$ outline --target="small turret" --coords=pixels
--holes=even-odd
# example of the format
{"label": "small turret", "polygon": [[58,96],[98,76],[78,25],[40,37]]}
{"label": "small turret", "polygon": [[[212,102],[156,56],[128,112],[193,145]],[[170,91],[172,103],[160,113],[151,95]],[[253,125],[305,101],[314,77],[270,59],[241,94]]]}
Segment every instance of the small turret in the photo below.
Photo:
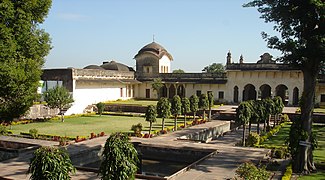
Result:
{"label": "small turret", "polygon": [[239,61],[240,64],[243,64],[244,62],[243,55],[241,55]]}
{"label": "small turret", "polygon": [[227,64],[231,64],[232,62],[231,57],[231,53],[229,49],[229,52],[227,54]]}

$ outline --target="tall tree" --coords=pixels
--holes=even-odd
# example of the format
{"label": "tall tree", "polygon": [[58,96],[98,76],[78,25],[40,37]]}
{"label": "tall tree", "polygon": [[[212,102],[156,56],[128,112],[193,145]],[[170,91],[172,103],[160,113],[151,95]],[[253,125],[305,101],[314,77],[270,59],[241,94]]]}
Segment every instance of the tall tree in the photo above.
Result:
{"label": "tall tree", "polygon": [[163,86],[164,86],[162,82],[162,79],[160,78],[156,78],[154,79],[153,80],[152,84],[152,88],[155,92],[156,91],[158,98],[159,100],[160,96],[160,91]]}
{"label": "tall tree", "polygon": [[67,89],[65,87],[61,86],[55,86],[57,87],[47,90],[44,94],[44,99],[47,103],[47,107],[48,106],[51,108],[58,108],[60,112],[62,122],[64,122],[64,112],[63,114],[64,109],[69,108],[74,101],[71,95]]}
{"label": "tall tree", "polygon": [[[282,51],[283,55],[281,59],[284,62],[292,65],[301,69],[303,73],[304,83],[303,91],[301,99],[301,125],[295,127],[301,127],[301,131],[308,136],[292,137],[289,138],[299,138],[304,141],[312,142],[312,117],[314,106],[314,102],[316,82],[317,75],[320,73],[321,66],[325,61],[325,0],[296,0],[298,1],[286,0],[273,1],[265,0],[255,0],[243,6],[250,7],[257,7],[259,12],[263,15],[260,16],[268,23],[270,22],[275,23],[274,29],[279,32],[281,37],[271,37],[265,33],[263,33],[263,37],[267,40],[269,47]],[[293,168],[294,172],[301,172],[308,173],[311,171],[315,170],[312,151],[313,147],[303,146],[299,146],[296,152],[297,154],[293,160]]]}
{"label": "tall tree", "polygon": [[184,127],[186,127],[187,116],[187,112],[188,114],[191,110],[190,109],[190,102],[188,98],[187,97],[183,97],[185,98],[182,98],[182,112],[184,115]]}
{"label": "tall tree", "polygon": [[171,105],[171,111],[175,118],[174,121],[174,129],[177,130],[177,119],[178,115],[182,114],[181,113],[181,106],[182,108],[181,98],[177,95],[175,95],[172,100]]}
{"label": "tall tree", "polygon": [[157,117],[156,107],[153,105],[148,105],[145,115],[145,120],[150,123],[149,135],[150,134],[151,134],[152,127],[152,123],[155,122],[156,122],[156,115]]}
{"label": "tall tree", "polygon": [[132,143],[129,142],[129,137],[122,133],[115,133],[110,135],[110,136],[106,141],[102,155],[102,159],[101,164],[99,170],[99,174],[102,179],[114,179],[119,180],[130,179],[134,179],[134,176],[137,170],[137,164],[139,160],[138,158],[138,154]]}
{"label": "tall tree", "polygon": [[224,73],[225,71],[224,65],[220,63],[212,63],[211,65],[204,67],[205,68],[201,71],[208,73]]}
{"label": "tall tree", "polygon": [[210,90],[208,93],[208,101],[209,105],[208,103],[209,111],[209,121],[211,121],[211,111],[212,107],[214,104],[214,99],[213,94]]}
{"label": "tall tree", "polygon": [[208,98],[206,94],[201,94],[200,98],[199,99],[199,108],[203,110],[203,120],[205,120],[205,110],[208,109],[209,105],[209,103]]}
{"label": "tall tree", "polygon": [[246,145],[245,141],[246,135],[246,126],[247,124],[250,120],[252,113],[252,109],[250,103],[246,101],[242,102],[241,102],[237,109],[236,114],[236,122],[242,125],[243,125],[242,143],[243,147],[244,146]]}
{"label": "tall tree", "polygon": [[277,122],[279,118],[279,114],[281,114],[283,110],[284,106],[282,99],[280,96],[277,96],[273,98],[274,104],[275,105],[274,112],[275,115],[274,124],[277,124]]}
{"label": "tall tree", "polygon": [[191,96],[190,99],[190,108],[193,113],[193,118],[195,122],[196,115],[197,110],[198,112],[199,107],[198,102],[199,104],[199,97],[198,99],[197,94],[196,96],[195,94]]}
{"label": "tall tree", "polygon": [[161,117],[162,119],[162,130],[164,130],[165,122],[165,118],[169,118],[171,114],[171,105],[168,99],[169,98],[166,98],[162,97],[162,99],[161,97],[157,103],[157,111],[158,117]]}
{"label": "tall tree", "polygon": [[0,94],[0,119],[10,123],[15,118],[19,117],[23,114],[32,106],[33,102],[36,98],[38,85],[45,56],[49,53],[50,47],[50,41],[49,34],[40,28],[39,24],[43,23],[48,13],[51,6],[51,0],[18,1],[8,0],[0,1],[0,74],[0,85],[1,89]]}

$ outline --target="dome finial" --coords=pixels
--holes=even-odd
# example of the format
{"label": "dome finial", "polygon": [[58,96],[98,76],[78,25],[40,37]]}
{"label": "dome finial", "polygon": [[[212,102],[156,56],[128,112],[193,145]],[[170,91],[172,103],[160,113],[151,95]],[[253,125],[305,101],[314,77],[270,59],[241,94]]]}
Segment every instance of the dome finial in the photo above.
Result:
{"label": "dome finial", "polygon": [[153,42],[155,42],[155,35],[153,33]]}

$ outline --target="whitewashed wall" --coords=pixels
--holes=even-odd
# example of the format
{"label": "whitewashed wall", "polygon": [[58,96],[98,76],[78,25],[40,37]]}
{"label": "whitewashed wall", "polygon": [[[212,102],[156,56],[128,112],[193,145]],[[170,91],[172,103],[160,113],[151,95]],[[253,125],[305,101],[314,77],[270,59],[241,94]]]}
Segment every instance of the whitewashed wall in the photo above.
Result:
{"label": "whitewashed wall", "polygon": [[[171,61],[165,54],[159,61],[159,73],[170,73],[171,71]],[[168,71],[167,72],[163,72],[161,68],[163,66],[168,67]]]}

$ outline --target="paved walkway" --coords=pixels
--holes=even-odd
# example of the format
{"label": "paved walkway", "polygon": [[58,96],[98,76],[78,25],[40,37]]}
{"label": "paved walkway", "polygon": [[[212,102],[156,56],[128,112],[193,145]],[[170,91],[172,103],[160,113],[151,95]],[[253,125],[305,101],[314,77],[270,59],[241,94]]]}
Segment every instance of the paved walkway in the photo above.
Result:
{"label": "paved walkway", "polygon": [[[200,162],[197,166],[182,174],[178,175],[175,179],[185,180],[192,179],[196,180],[203,179],[229,179],[235,176],[235,169],[242,163],[251,160],[258,160],[263,158],[268,151],[264,149],[247,148],[238,147],[234,145],[241,139],[241,131],[239,130],[230,132],[223,136],[209,143],[197,143],[193,142],[176,140],[180,136],[223,123],[226,123],[224,121],[212,120],[214,121],[191,127],[182,131],[178,131],[153,138],[148,139],[142,138],[132,138],[132,141],[137,141],[144,144],[160,146],[197,148],[198,149],[212,149],[217,150],[218,153]],[[17,158],[11,159],[0,163],[0,178],[5,177],[11,179],[27,179],[30,177],[26,174],[29,161],[32,155],[30,151],[22,154]],[[73,154],[86,148],[103,145],[108,137],[100,137],[69,146],[68,151]],[[72,176],[72,179],[80,180],[83,179],[99,179],[96,173],[77,171],[76,175]],[[29,143],[44,145],[48,145],[48,141],[45,142],[37,140],[29,140]],[[6,138],[8,137],[0,136],[0,140]],[[17,139],[10,139],[14,141],[21,141]],[[24,143],[28,140],[23,139]],[[54,145],[58,143],[56,141]]]}

